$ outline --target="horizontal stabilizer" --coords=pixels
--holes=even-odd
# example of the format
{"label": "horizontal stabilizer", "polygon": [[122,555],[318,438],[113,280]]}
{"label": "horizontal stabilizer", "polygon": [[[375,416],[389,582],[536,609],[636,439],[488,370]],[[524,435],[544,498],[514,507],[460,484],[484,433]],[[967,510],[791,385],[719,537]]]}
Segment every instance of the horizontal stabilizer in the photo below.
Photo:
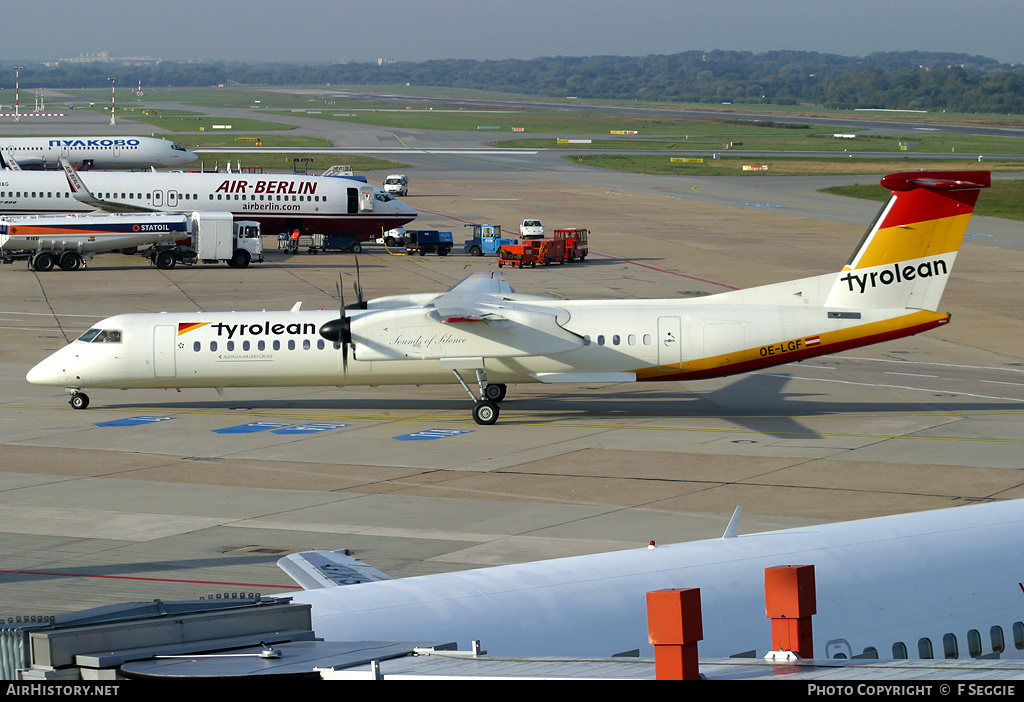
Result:
{"label": "horizontal stabilizer", "polygon": [[986,188],[991,187],[991,175],[989,171],[936,171],[924,172],[918,171],[891,174],[883,177],[880,182],[883,187],[890,190],[905,191],[920,187],[938,190],[960,190]]}
{"label": "horizontal stabilizer", "polygon": [[347,548],[337,551],[317,550],[292,554],[278,560],[278,565],[304,590],[320,589],[392,579],[392,577],[348,555]]}

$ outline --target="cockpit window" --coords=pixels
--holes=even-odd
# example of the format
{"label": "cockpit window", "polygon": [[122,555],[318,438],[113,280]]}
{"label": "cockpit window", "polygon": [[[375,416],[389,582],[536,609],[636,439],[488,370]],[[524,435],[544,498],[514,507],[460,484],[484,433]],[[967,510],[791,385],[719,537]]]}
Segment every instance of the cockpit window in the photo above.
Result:
{"label": "cockpit window", "polygon": [[97,328],[93,328],[84,333],[78,340],[87,343],[121,343],[122,337],[120,330],[106,330]]}
{"label": "cockpit window", "polygon": [[185,151],[184,147],[176,143],[172,142],[171,141],[171,146],[172,150],[183,151]]}

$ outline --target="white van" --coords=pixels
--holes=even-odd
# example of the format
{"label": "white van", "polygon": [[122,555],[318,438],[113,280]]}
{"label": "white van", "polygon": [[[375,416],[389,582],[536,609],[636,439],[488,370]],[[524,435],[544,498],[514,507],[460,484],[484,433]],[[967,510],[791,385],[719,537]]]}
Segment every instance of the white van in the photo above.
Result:
{"label": "white van", "polygon": [[402,174],[392,174],[385,178],[383,186],[384,190],[390,194],[400,196],[406,196],[408,193],[408,180],[406,176]]}

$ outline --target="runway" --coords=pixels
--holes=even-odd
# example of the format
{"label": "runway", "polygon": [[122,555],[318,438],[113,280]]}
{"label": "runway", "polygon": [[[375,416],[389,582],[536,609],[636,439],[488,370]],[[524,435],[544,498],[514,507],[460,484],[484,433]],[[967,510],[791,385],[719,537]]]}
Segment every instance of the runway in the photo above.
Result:
{"label": "runway", "polygon": [[[474,425],[468,399],[460,387],[361,388],[157,391],[94,391],[89,411],[71,411],[63,391],[26,384],[27,368],[101,318],[121,312],[242,309],[333,308],[338,275],[350,291],[355,271],[351,254],[287,255],[270,249],[267,263],[241,270],[210,266],[156,271],[141,259],[100,255],[84,271],[36,273],[18,265],[0,267],[0,549],[0,616],[51,614],[130,600],[181,599],[232,591],[279,593],[295,588],[274,563],[282,554],[312,548],[351,548],[356,556],[396,577],[722,535],[734,506],[744,506],[741,533],[1024,496],[1020,457],[1024,442],[1024,317],[1019,304],[1024,276],[1023,232],[1018,223],[976,218],[954,269],[941,307],[952,312],[953,323],[926,335],[731,378],[687,383],[511,387],[497,426]],[[416,227],[450,229],[460,242],[467,222],[499,223],[513,231],[523,217],[538,217],[549,227],[588,226],[594,254],[586,264],[503,272],[517,291],[568,297],[629,298],[703,294],[825,273],[840,268],[871,220],[876,205],[816,194],[823,179],[693,179],[609,173],[536,154],[432,155],[424,148],[410,170],[410,203],[421,212]],[[366,296],[445,289],[476,269],[497,269],[493,259],[394,256],[375,248],[359,258]]]}

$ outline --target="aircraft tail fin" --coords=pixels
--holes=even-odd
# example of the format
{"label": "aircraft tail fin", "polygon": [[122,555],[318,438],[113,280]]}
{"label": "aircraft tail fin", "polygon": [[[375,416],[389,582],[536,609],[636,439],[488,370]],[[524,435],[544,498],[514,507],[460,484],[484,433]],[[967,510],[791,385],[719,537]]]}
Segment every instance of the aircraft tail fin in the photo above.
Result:
{"label": "aircraft tail fin", "polygon": [[99,210],[114,213],[144,213],[160,211],[156,208],[109,201],[96,197],[88,188],[79,174],[66,159],[60,157],[59,162],[65,174],[73,198],[77,201]]}
{"label": "aircraft tail fin", "polygon": [[88,204],[93,204],[96,200],[79,175],[67,160],[60,158],[59,162],[66,176],[71,193],[75,199]]}
{"label": "aircraft tail fin", "polygon": [[901,308],[936,311],[981,188],[990,187],[990,173],[986,171],[922,171],[898,173],[886,176],[880,182],[891,194],[835,282],[825,302],[826,307],[853,308]]}

